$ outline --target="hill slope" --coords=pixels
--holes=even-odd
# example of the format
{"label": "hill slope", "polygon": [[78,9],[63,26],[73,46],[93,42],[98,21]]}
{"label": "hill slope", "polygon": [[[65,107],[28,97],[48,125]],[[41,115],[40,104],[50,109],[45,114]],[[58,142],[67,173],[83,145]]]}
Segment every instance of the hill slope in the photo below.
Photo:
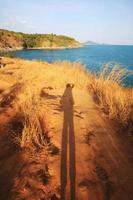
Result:
{"label": "hill slope", "polygon": [[[70,196],[74,200],[133,200],[133,192],[132,187],[133,183],[132,174],[133,165],[132,158],[132,143],[128,134],[130,125],[130,135],[132,132],[133,95],[133,90],[123,88],[116,83],[108,79],[105,81],[103,75],[101,79],[86,72],[79,63],[61,62],[57,62],[50,64],[45,62],[6,58],[0,58],[0,159],[0,194],[1,200],[38,200],[42,199],[47,200],[60,200],[60,195],[66,195],[66,200],[70,200]],[[70,107],[66,107],[63,112],[61,108],[60,101],[67,83],[74,83],[75,85],[72,91],[73,97],[75,103],[72,112]],[[94,96],[101,101],[100,105],[96,104],[94,100]],[[67,160],[67,151],[70,146],[70,153]],[[113,119],[117,118],[117,123],[113,123]],[[66,136],[69,131],[69,141]],[[73,193],[70,195],[70,186]],[[122,122],[125,128],[126,129],[122,129]],[[53,148],[49,149],[52,143]],[[66,193],[64,189],[66,185]]]}
{"label": "hill slope", "polygon": [[69,48],[73,48],[80,47],[80,43],[74,39],[70,37],[61,35],[49,34],[28,34],[11,31],[0,29],[0,50],[10,50],[14,49],[31,48]]}

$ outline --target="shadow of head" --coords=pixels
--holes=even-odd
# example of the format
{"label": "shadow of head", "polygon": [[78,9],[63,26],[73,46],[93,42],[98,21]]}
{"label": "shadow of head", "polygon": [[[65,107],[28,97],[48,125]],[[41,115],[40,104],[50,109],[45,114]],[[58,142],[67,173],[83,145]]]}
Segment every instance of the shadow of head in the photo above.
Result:
{"label": "shadow of head", "polygon": [[67,85],[66,83],[66,88],[72,89],[74,86],[74,84],[72,84],[68,83]]}
{"label": "shadow of head", "polygon": [[74,84],[72,84],[68,83],[66,86],[65,90],[61,98],[60,103],[63,110],[68,110],[73,108],[74,102],[72,91],[72,90],[74,86]]}

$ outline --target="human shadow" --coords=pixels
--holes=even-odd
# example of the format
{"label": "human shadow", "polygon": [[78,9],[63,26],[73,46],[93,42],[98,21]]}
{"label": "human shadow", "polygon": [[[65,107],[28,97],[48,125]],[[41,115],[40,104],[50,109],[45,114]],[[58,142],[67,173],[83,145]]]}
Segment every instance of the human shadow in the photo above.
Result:
{"label": "human shadow", "polygon": [[75,85],[67,84],[63,95],[61,99],[61,106],[63,110],[64,114],[63,126],[62,135],[61,154],[61,173],[60,177],[61,181],[61,200],[65,200],[66,187],[67,183],[67,172],[68,174],[67,165],[67,156],[68,158],[67,151],[67,147],[69,144],[69,168],[70,186],[70,194],[71,194],[70,198],[71,200],[75,200],[75,183],[76,175],[75,156],[75,142],[74,129],[73,110],[73,106],[74,102],[72,93],[72,89],[74,86]]}

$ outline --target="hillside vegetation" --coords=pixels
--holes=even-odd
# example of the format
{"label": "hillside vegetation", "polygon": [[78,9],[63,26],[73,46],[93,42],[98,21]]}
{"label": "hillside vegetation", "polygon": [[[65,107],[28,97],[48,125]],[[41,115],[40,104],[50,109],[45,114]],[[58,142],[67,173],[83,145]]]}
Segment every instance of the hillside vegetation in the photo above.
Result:
{"label": "hillside vegetation", "polygon": [[[98,75],[92,74],[85,69],[80,63],[76,62],[72,63],[67,61],[57,62],[51,64],[46,62],[38,61],[33,61],[1,57],[0,60],[0,192],[1,200],[20,200],[24,199],[29,200],[59,200],[61,188],[60,179],[60,172],[61,162],[60,155],[64,147],[61,143],[62,132],[64,120],[60,102],[63,93],[67,83],[72,83],[75,85],[73,89],[74,101],[75,103],[73,112],[75,136],[75,144],[76,148],[73,153],[76,155],[75,163],[76,167],[76,182],[74,186],[76,190],[77,199],[94,200],[112,199],[131,200],[133,196],[131,175],[132,171],[132,158],[131,154],[132,146],[133,124],[133,88],[125,88],[120,85],[121,79],[126,75],[126,71],[116,65],[112,70],[108,70],[108,65],[104,66],[102,72]],[[69,195],[69,188],[67,188],[66,195]],[[73,175],[75,171],[71,171]]]}
{"label": "hillside vegetation", "polygon": [[25,48],[52,48],[73,48],[80,47],[80,43],[74,39],[70,37],[61,35],[51,34],[28,34],[11,31],[0,29],[0,50],[20,49]]}

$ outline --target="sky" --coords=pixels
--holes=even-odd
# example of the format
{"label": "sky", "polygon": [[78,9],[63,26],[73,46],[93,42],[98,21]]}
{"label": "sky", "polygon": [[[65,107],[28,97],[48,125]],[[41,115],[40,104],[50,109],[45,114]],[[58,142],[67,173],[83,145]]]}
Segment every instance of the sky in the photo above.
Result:
{"label": "sky", "polygon": [[133,0],[4,0],[0,0],[0,28],[12,30],[20,32],[33,33],[52,33],[60,35],[67,35],[73,37],[81,42],[92,41],[100,43],[117,44],[133,44]]}

